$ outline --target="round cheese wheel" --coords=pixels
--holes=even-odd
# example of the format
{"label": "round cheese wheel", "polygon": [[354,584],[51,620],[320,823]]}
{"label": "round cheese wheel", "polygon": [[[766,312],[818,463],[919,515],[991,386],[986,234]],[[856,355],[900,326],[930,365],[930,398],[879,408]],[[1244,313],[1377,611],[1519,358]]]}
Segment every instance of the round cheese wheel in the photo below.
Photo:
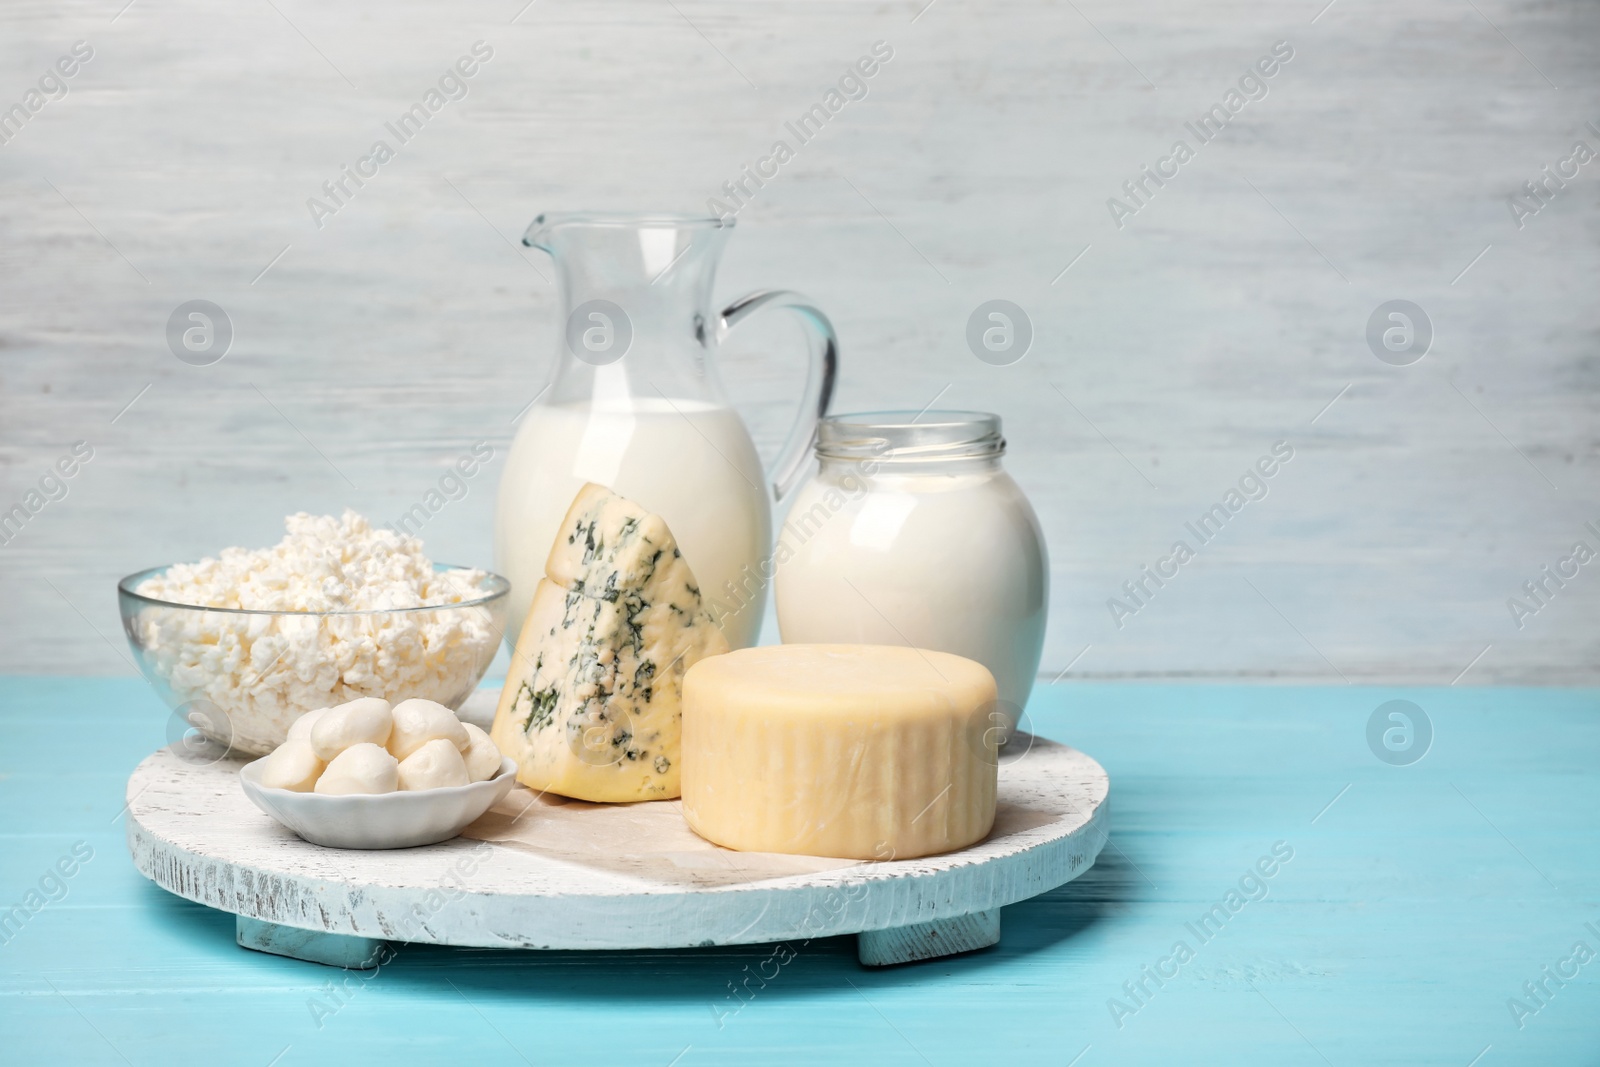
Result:
{"label": "round cheese wheel", "polygon": [[984,838],[993,825],[998,772],[995,680],[978,662],[946,653],[903,647],[858,645],[786,645],[746,649],[700,660],[687,671],[683,687],[682,806],[688,825],[711,842],[733,849],[864,859],[905,859],[959,849]]}

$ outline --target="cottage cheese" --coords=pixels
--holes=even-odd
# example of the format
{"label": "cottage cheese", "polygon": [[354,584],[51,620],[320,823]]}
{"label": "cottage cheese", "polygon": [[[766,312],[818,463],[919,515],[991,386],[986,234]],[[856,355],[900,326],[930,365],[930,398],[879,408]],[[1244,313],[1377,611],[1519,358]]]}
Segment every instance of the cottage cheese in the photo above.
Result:
{"label": "cottage cheese", "polygon": [[[499,639],[487,607],[412,613],[392,609],[454,604],[480,597],[484,571],[464,569],[435,573],[418,539],[373,526],[349,509],[340,518],[299,513],[286,518],[286,536],[276,546],[258,551],[232,547],[197,563],[176,565],[138,585],[136,592],[154,599],[196,606],[301,613],[281,615],[241,615],[146,607],[135,620],[147,658],[181,701],[209,700],[227,716],[234,748],[264,754],[285,740],[289,725],[306,712],[369,696],[395,701],[423,697],[452,707],[472,690],[493,656]],[[326,612],[372,612],[368,614],[316,614]]]}

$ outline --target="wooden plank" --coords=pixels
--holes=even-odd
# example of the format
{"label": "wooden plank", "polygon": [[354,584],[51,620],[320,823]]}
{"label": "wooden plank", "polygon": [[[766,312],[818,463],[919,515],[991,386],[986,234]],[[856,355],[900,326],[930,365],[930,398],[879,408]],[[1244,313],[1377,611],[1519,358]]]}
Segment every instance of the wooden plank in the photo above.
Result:
{"label": "wooden plank", "polygon": [[[14,903],[80,838],[96,855],[0,949],[0,1027],[17,1062],[167,1063],[177,1048],[240,1067],[379,1060],[419,1064],[632,1062],[688,1065],[821,1062],[1062,1064],[1231,1062],[1243,1048],[1261,1062],[1465,1066],[1497,1063],[1582,1063],[1600,1043],[1600,992],[1586,968],[1518,1030],[1505,1003],[1584,938],[1600,896],[1600,862],[1590,844],[1600,833],[1600,690],[1062,685],[1042,687],[1030,710],[1036,731],[1094,752],[1118,783],[1110,842],[1093,868],[1062,889],[1007,907],[1002,941],[988,950],[896,968],[862,970],[850,937],[683,951],[539,952],[405,946],[379,970],[346,973],[236,947],[232,918],[157,890],[123,858],[122,789],[165,715],[141,682],[0,679],[0,730],[27,743],[0,745],[0,899]],[[1118,1026],[1106,1005],[1163,958],[1262,855],[1281,839],[1296,853],[1183,967]],[[1425,707],[1437,726],[1434,751],[1410,768],[1381,764],[1366,746],[1362,728],[1373,707],[1400,695]]]}
{"label": "wooden plank", "polygon": [[[356,509],[390,522],[422,499],[475,440],[491,442],[497,457],[421,530],[436,558],[489,565],[494,494],[517,414],[543,385],[559,317],[548,262],[515,242],[536,211],[589,206],[699,209],[880,38],[896,58],[742,210],[716,295],[787,285],[815,297],[841,330],[841,411],[957,403],[1003,414],[1012,470],[1040,511],[1053,563],[1046,678],[1075,662],[1074,675],[1449,682],[1492,645],[1461,681],[1592,682],[1600,675],[1600,580],[1587,569],[1519,630],[1505,602],[1571,548],[1600,499],[1593,342],[1600,325],[1593,164],[1519,229],[1507,200],[1590,132],[1600,68],[1582,45],[1600,35],[1594,4],[1400,5],[1267,6],[1242,0],[952,4],[827,2],[558,4],[471,6],[397,0],[376,20],[362,6],[282,4],[223,14],[196,0],[157,4],[77,1],[0,10],[12,105],[76,39],[91,41],[97,56],[8,143],[0,200],[9,270],[1,321],[0,457],[8,509],[80,438],[96,456],[8,545],[0,669],[108,673],[124,670],[109,589],[134,568],[275,541],[287,512]],[[496,51],[469,86],[320,229],[306,205],[479,38]],[[1296,54],[1217,139],[1119,230],[1106,205],[1280,39]],[[1121,629],[1106,606],[1280,439],[1297,457]],[[734,338],[722,374],[768,456],[789,424],[801,372],[789,337],[778,329]],[[192,297],[221,303],[237,329],[232,352],[211,367],[186,366],[165,349],[167,317]],[[1036,327],[1033,351],[1012,367],[982,364],[963,340],[968,315],[994,296],[1022,304]],[[1394,297],[1417,301],[1435,321],[1434,350],[1413,367],[1382,364],[1363,340],[1368,316]]]}
{"label": "wooden plank", "polygon": [[377,939],[335,934],[280,925],[239,915],[236,919],[236,941],[243,948],[346,969],[366,970],[378,967],[385,942]]}
{"label": "wooden plank", "polygon": [[999,942],[1001,934],[1001,908],[995,908],[951,918],[874,931],[865,931],[857,935],[858,957],[864,966],[880,967],[952,956],[992,946]]}
{"label": "wooden plank", "polygon": [[180,896],[269,924],[247,947],[287,943],[286,955],[345,958],[374,948],[304,947],[299,936],[273,933],[272,925],[366,938],[473,947],[613,949],[747,944],[957,922],[863,951],[886,962],[920,957],[909,944],[952,935],[966,948],[998,939],[998,918],[958,921],[1051,890],[1086,871],[1104,846],[1108,780],[1092,757],[1045,739],[1020,734],[1002,757],[995,827],[986,839],[964,850],[916,859],[876,862],[731,851],[709,843],[688,830],[678,800],[600,806],[518,788],[454,840],[414,848],[378,851],[331,849],[308,843],[258,810],[243,796],[235,759],[196,766],[163,749],[143,760],[127,784],[128,845],[136,867],[155,883]]}

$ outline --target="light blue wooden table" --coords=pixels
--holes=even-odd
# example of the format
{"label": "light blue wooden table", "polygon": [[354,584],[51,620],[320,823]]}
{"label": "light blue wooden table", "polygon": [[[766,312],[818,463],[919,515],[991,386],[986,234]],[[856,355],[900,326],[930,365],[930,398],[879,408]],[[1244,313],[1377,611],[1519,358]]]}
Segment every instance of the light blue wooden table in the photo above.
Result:
{"label": "light blue wooden table", "polygon": [[[1001,945],[969,956],[870,972],[857,965],[852,937],[792,946],[794,958],[745,1001],[729,992],[773,955],[771,947],[628,953],[519,953],[410,947],[370,979],[235,947],[233,918],[167,895],[134,872],[126,853],[120,812],[127,773],[165,738],[166,712],[137,680],[9,679],[0,685],[0,831],[0,1062],[36,1064],[540,1064],[1073,1064],[1474,1065],[1600,1063],[1600,955],[1600,923],[1600,693],[1594,690],[1309,688],[1089,685],[1043,687],[1030,708],[1036,732],[1083,747],[1111,772],[1113,834],[1098,866],[1074,884],[1007,909]],[[1432,722],[1431,751],[1408,767],[1381,763],[1367,744],[1367,720],[1382,702],[1410,699]]]}

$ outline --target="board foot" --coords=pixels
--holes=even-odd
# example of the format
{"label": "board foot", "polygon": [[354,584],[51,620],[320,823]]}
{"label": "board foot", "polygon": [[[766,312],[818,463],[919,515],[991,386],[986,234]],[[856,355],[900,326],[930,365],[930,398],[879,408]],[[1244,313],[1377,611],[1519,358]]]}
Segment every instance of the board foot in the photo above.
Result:
{"label": "board foot", "polygon": [[386,943],[377,939],[301,929],[236,915],[236,941],[244,948],[347,969],[371,969],[378,967],[380,951]]}
{"label": "board foot", "polygon": [[888,929],[862,932],[858,936],[858,960],[865,966],[886,966],[952,955],[995,945],[1000,939],[1001,908],[995,908],[957,917]]}

